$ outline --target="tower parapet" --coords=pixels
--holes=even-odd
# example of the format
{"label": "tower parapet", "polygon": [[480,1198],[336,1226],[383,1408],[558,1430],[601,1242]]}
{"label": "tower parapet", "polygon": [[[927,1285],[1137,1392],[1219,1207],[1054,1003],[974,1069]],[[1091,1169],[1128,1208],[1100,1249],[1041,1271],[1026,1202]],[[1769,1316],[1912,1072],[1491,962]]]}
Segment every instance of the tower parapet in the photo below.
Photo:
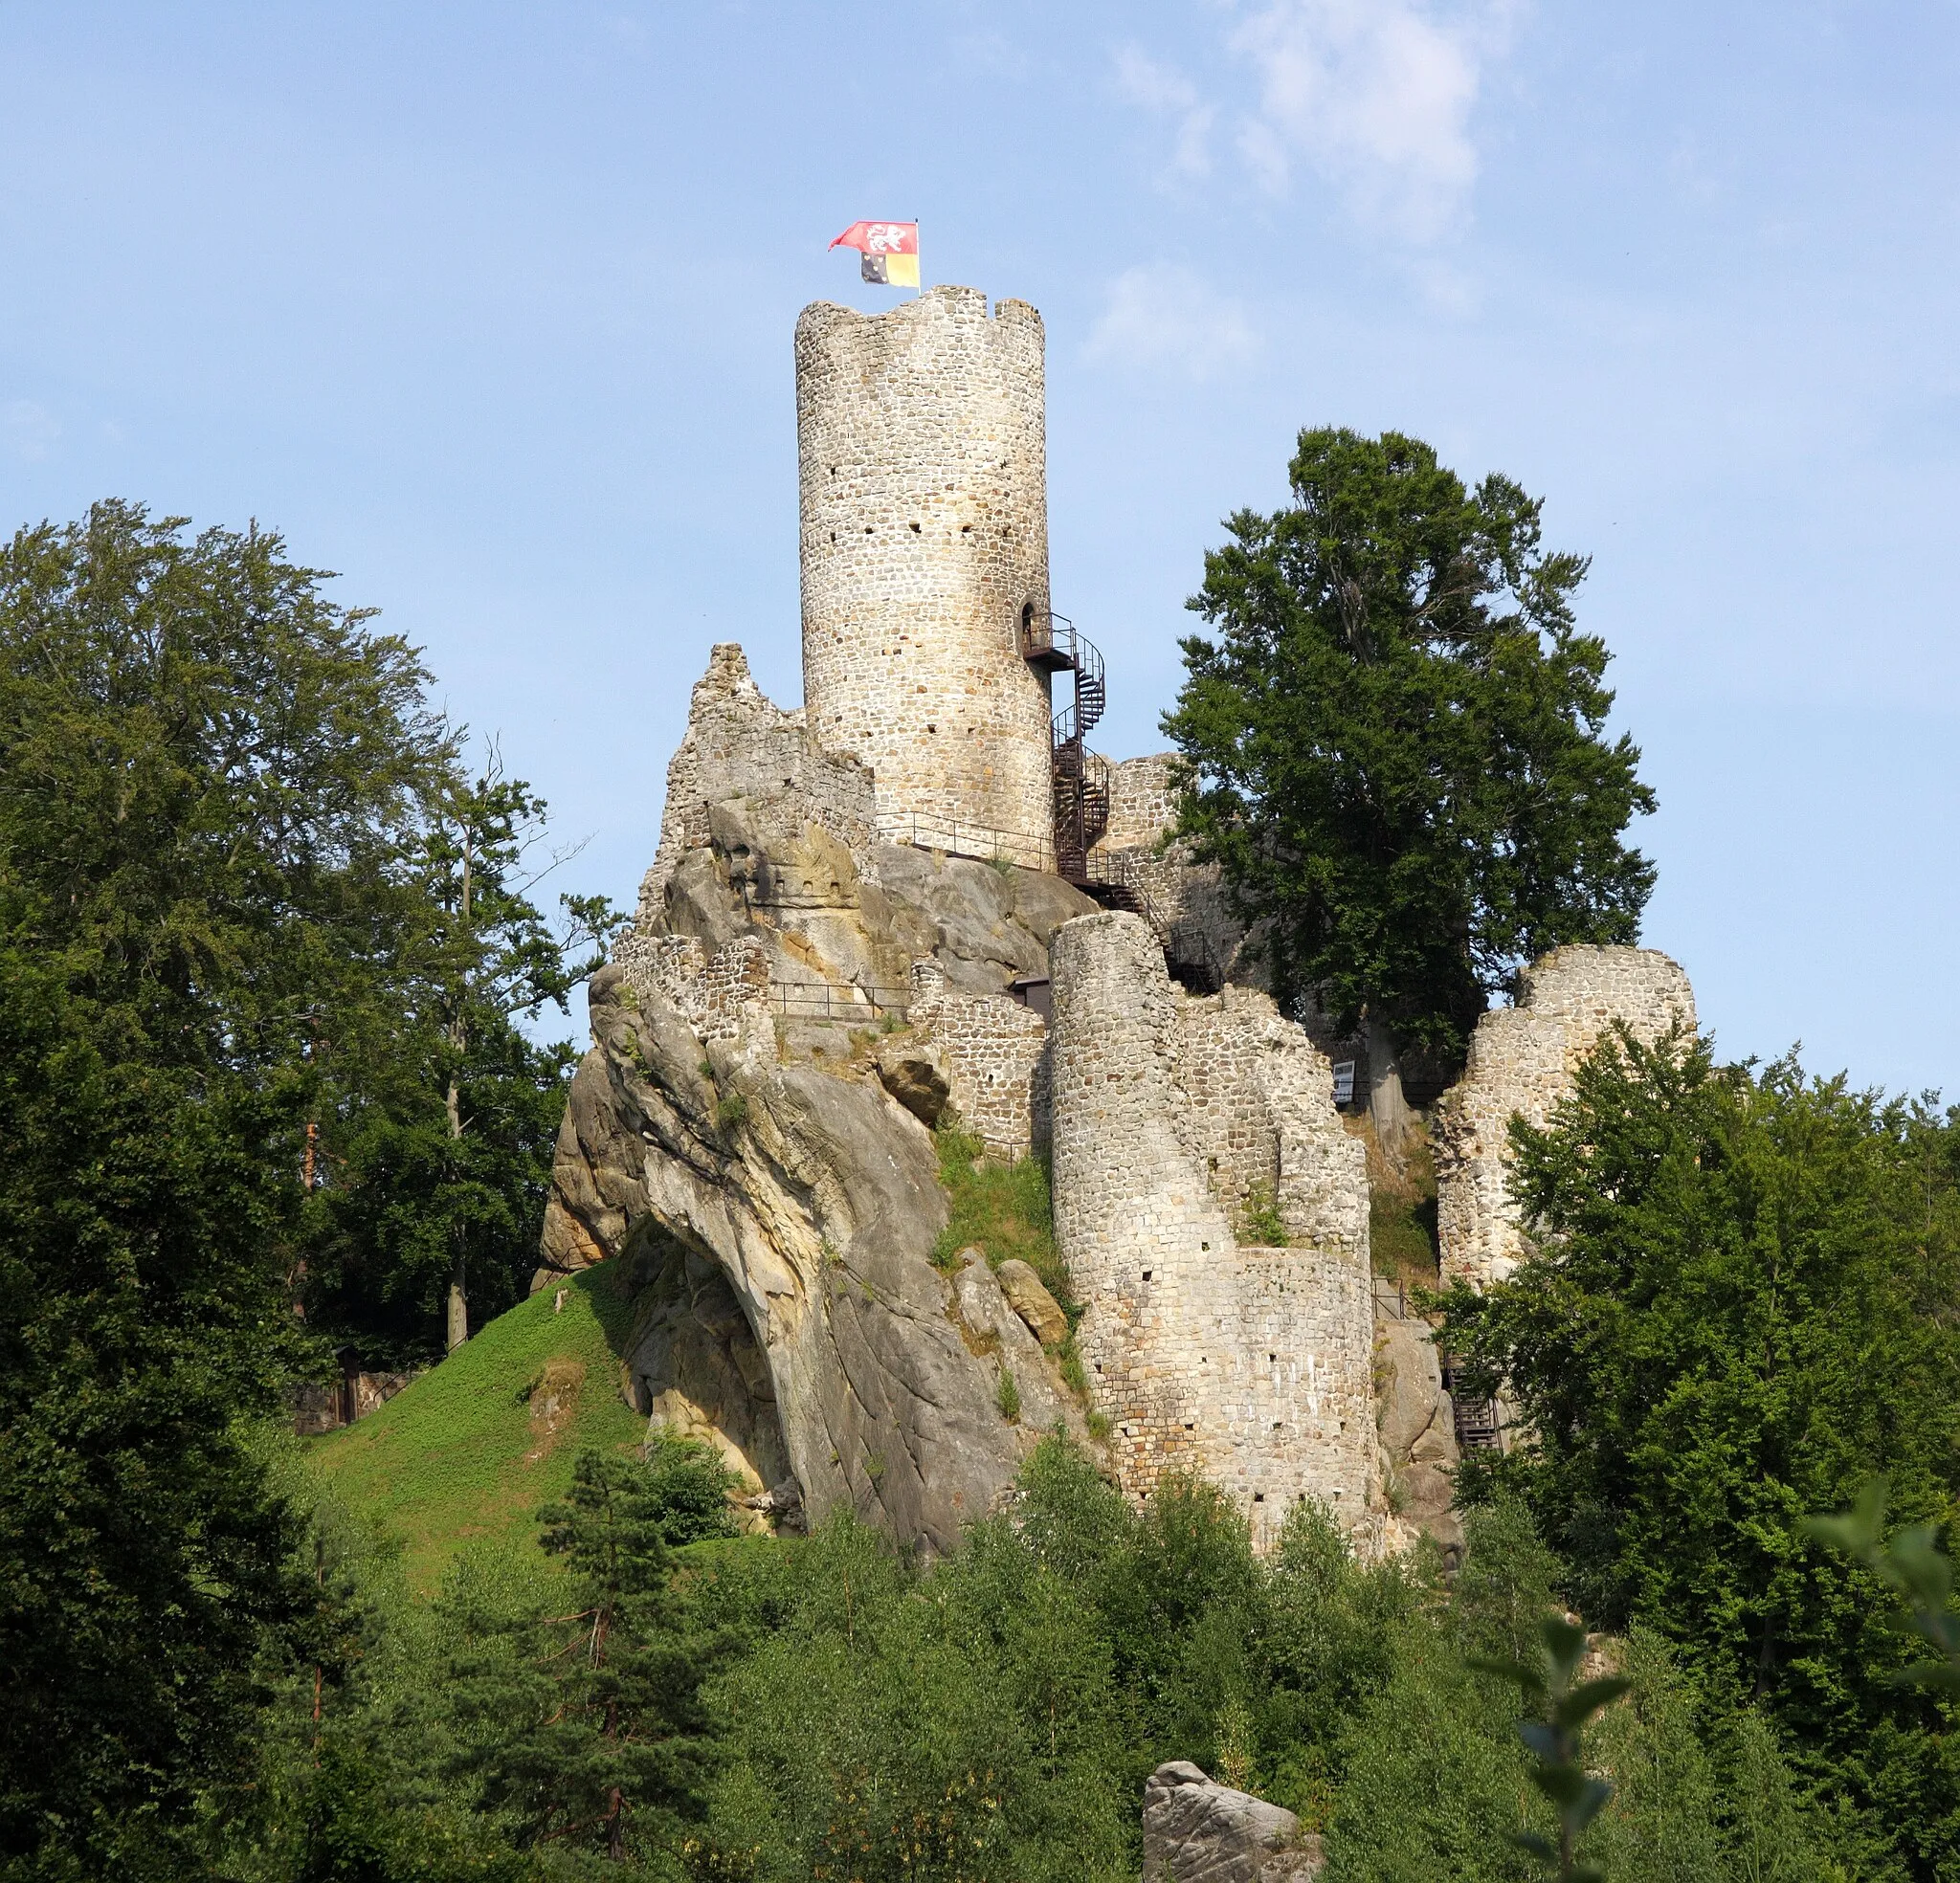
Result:
{"label": "tower parapet", "polygon": [[876,317],[822,301],[805,308],[796,327],[803,665],[807,724],[825,749],[851,754],[873,768],[879,819],[889,836],[1053,869],[1050,685],[1022,658],[1027,628],[1046,629],[1049,604],[1045,483],[1044,339],[1039,314],[1024,301],[1001,300],[990,317],[984,294],[947,285]]}

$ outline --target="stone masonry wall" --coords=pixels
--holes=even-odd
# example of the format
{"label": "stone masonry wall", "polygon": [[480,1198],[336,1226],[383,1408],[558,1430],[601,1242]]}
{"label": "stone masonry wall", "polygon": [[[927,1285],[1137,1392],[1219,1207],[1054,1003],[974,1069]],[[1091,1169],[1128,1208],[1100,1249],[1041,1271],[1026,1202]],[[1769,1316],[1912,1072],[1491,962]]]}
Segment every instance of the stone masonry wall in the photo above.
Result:
{"label": "stone masonry wall", "polygon": [[670,763],[658,849],[640,890],[637,927],[650,929],[659,918],[666,884],[685,853],[710,844],[709,807],[731,797],[794,791],[800,813],[829,831],[847,847],[861,876],[877,880],[872,855],[876,809],[871,774],[854,759],[821,751],[808,731],[803,711],[778,709],[756,686],[740,645],[729,643],[713,647],[706,671],[692,691],[687,731]]}
{"label": "stone masonry wall", "polygon": [[641,999],[658,998],[675,1008],[702,1041],[739,1038],[746,1023],[763,1020],[768,1013],[770,993],[768,954],[759,939],[746,936],[709,954],[699,938],[668,935],[650,937],[634,934],[624,938],[612,948],[613,960]]}
{"label": "stone masonry wall", "polygon": [[803,656],[808,724],[826,750],[851,753],[875,770],[878,812],[886,837],[975,853],[975,839],[953,824],[1013,833],[1008,859],[1035,869],[1053,868],[1049,688],[1020,657],[1021,613],[1048,611],[1043,335],[1037,311],[1019,300],[999,301],[990,318],[984,294],[944,285],[873,318],[823,301],[806,308],[796,327]]}
{"label": "stone masonry wall", "polygon": [[1573,1074],[1616,1021],[1650,1045],[1679,1021],[1691,1030],[1697,1023],[1692,989],[1684,971],[1663,953],[1632,947],[1570,946],[1548,953],[1525,973],[1515,1006],[1487,1012],[1477,1024],[1462,1078],[1441,1098],[1432,1119],[1442,1280],[1487,1287],[1508,1275],[1528,1252],[1528,1242],[1510,1194],[1508,1127],[1514,1114],[1540,1127],[1572,1088]]}
{"label": "stone masonry wall", "polygon": [[945,970],[936,961],[922,959],[911,966],[908,1021],[917,1031],[942,1051],[947,1074],[948,1101],[992,1155],[1011,1162],[1026,1156],[1048,1137],[1046,1080],[1040,1074],[1048,1029],[1041,1016],[1004,995],[975,995],[948,987]]}
{"label": "stone masonry wall", "polygon": [[[1140,917],[1114,912],[1078,919],[1061,928],[1053,948],[1053,1145],[1058,1245],[1087,1309],[1078,1332],[1094,1396],[1114,1426],[1110,1444],[1124,1490],[1145,1501],[1168,1470],[1192,1469],[1219,1484],[1241,1507],[1261,1548],[1271,1546],[1289,1508],[1305,1497],[1324,1501],[1363,1539],[1380,1530],[1364,1160],[1334,1116],[1321,1058],[1303,1039],[1292,1040],[1268,1001],[1241,989],[1216,1002],[1192,1001],[1169,984],[1157,940]],[[1271,1169],[1302,1247],[1240,1247],[1231,1219],[1233,1185]],[[1288,1188],[1303,1152],[1310,1169]]]}
{"label": "stone masonry wall", "polygon": [[1130,759],[1110,766],[1111,809],[1107,831],[1089,855],[1090,877],[1124,884],[1142,897],[1148,918],[1180,964],[1203,967],[1220,980],[1255,986],[1266,985],[1264,965],[1247,946],[1247,931],[1229,907],[1218,865],[1195,863],[1186,843],[1163,843],[1175,819],[1177,794],[1172,782],[1177,754],[1166,752]]}
{"label": "stone masonry wall", "polygon": [[1331,1068],[1302,1029],[1282,1019],[1271,998],[1257,989],[1228,986],[1218,996],[1177,1003],[1171,1077],[1176,1105],[1173,1116],[1180,1142],[1242,1229],[1247,1206],[1261,1202],[1278,1212],[1290,1242],[1366,1252],[1368,1213],[1364,1150],[1344,1128],[1330,1101]]}
{"label": "stone masonry wall", "polygon": [[1147,850],[1154,847],[1170,827],[1176,814],[1176,793],[1171,781],[1176,755],[1168,752],[1142,756],[1113,764],[1110,767],[1110,817],[1102,844],[1111,850]]}

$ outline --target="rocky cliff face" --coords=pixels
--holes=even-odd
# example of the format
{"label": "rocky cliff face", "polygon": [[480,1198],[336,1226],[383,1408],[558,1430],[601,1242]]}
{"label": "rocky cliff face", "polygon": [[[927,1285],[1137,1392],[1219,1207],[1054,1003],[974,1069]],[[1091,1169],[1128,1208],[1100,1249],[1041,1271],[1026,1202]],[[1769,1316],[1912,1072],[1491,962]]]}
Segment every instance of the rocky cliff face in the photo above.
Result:
{"label": "rocky cliff face", "polygon": [[1045,1423],[1081,1427],[1080,1409],[984,1262],[949,1278],[930,1259],[947,1216],[931,1137],[917,1113],[951,1100],[985,1117],[1000,1150],[1023,1149],[1038,1125],[1029,1095],[1044,1034],[1038,1016],[1006,995],[1013,982],[1046,975],[1048,942],[1063,921],[1094,906],[1058,878],[877,842],[868,773],[815,747],[797,713],[778,711],[755,688],[738,648],[720,647],[695,694],[688,734],[671,767],[662,842],[632,933],[590,986],[594,1045],[577,1071],[559,1144],[538,1282],[602,1259],[628,1262],[639,1307],[627,1362],[640,1409],[718,1445],[769,1517],[847,1506],[902,1540],[943,1548],[999,1497]]}

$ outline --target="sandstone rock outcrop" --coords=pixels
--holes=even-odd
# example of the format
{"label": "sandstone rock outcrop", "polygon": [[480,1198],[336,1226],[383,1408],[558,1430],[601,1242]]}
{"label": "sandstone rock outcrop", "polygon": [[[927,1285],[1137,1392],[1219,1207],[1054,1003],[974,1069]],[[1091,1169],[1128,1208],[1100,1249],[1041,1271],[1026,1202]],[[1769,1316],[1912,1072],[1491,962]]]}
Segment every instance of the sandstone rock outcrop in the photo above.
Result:
{"label": "sandstone rock outcrop", "polygon": [[1043,1347],[1058,1347],[1068,1337],[1068,1324],[1062,1310],[1032,1266],[1014,1257],[1001,1262],[996,1274],[1007,1300]]}
{"label": "sandstone rock outcrop", "polygon": [[1390,1515],[1386,1526],[1392,1546],[1402,1548],[1425,1534],[1440,1545],[1448,1562],[1461,1549],[1464,1532],[1454,1505],[1453,1473],[1460,1460],[1452,1397],[1444,1386],[1439,1358],[1429,1323],[1413,1312],[1398,1293],[1377,1283],[1374,1293],[1377,1414]]}
{"label": "sandstone rock outcrop", "polygon": [[1303,1883],[1319,1874],[1324,1863],[1320,1838],[1303,1833],[1296,1814],[1255,1796],[1215,1783],[1194,1764],[1180,1760],[1159,1766],[1147,1783],[1143,1810],[1144,1883]]}
{"label": "sandstone rock outcrop", "polygon": [[[718,647],[695,696],[688,733],[671,766],[662,841],[634,927],[589,986],[594,1044],[576,1073],[556,1159],[536,1287],[597,1260],[621,1260],[638,1294],[626,1364],[640,1409],[719,1447],[761,1506],[800,1502],[813,1520],[844,1504],[902,1539],[942,1548],[998,1497],[1041,1429],[1080,1413],[992,1276],[963,1290],[930,1263],[947,1211],[929,1132],[881,1076],[880,1050],[906,1039],[991,1125],[990,1141],[1024,1150],[1034,1126],[1025,1074],[1017,1097],[989,1074],[1040,1055],[1044,1029],[1004,990],[1017,978],[1044,973],[1055,928],[1093,904],[1056,879],[878,842],[867,772],[815,747],[801,720],[761,697],[737,648]],[[1019,1422],[1003,1413],[1002,1366],[1015,1373]]]}
{"label": "sandstone rock outcrop", "polygon": [[1524,972],[1515,1005],[1486,1012],[1476,1026],[1462,1079],[1441,1098],[1432,1121],[1442,1279],[1486,1287],[1507,1276],[1528,1253],[1528,1240],[1507,1185],[1511,1161],[1507,1128],[1514,1114],[1540,1127],[1572,1088],[1573,1072],[1617,1023],[1650,1045],[1678,1025],[1691,1031],[1697,1024],[1693,993],[1684,970],[1663,953],[1644,948],[1577,945],[1556,949]]}

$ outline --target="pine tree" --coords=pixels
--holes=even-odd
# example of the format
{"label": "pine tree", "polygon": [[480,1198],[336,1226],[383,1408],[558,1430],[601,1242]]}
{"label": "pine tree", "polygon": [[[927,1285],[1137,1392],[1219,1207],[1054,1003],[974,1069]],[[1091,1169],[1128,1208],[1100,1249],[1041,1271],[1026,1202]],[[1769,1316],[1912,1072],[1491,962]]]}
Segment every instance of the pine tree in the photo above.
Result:
{"label": "pine tree", "polygon": [[485,1806],[507,1814],[532,1842],[560,1844],[617,1862],[658,1844],[679,1819],[697,1809],[711,1747],[701,1685],[724,1650],[714,1630],[695,1627],[666,1535],[673,1514],[659,1482],[639,1460],[588,1451],[577,1459],[568,1499],[541,1513],[544,1548],[566,1561],[572,1600],[564,1611],[515,1623],[467,1616],[472,1649],[457,1670],[457,1706],[467,1749],[462,1762],[477,1776]]}

